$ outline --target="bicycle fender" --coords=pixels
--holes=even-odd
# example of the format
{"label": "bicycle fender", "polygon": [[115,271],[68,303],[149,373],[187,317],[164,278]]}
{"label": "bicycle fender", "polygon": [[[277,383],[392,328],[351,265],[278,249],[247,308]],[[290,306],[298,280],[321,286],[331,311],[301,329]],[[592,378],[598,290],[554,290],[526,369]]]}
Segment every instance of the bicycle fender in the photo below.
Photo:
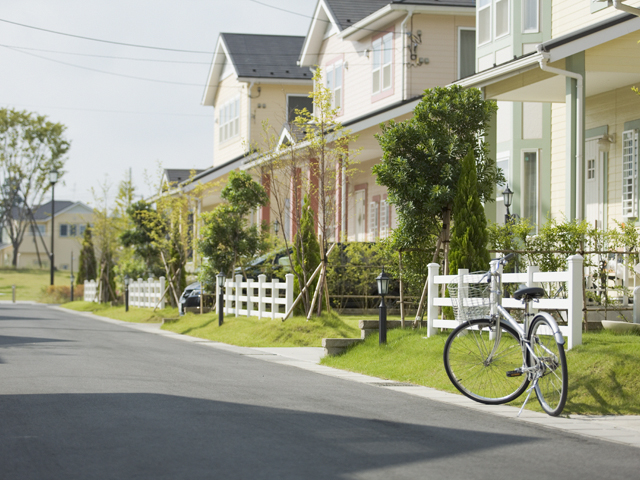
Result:
{"label": "bicycle fender", "polygon": [[535,315],[534,319],[539,316],[543,316],[549,323],[552,329],[555,338],[558,344],[564,345],[565,341],[563,336],[556,322],[551,315],[546,312],[540,312]]}

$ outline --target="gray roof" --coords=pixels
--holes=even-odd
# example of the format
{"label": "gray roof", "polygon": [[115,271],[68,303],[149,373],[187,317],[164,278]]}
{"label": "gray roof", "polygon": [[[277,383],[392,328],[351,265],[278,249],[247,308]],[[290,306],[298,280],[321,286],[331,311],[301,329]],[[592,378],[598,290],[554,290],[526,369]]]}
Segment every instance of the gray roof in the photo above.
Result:
{"label": "gray roof", "polygon": [[[51,201],[47,202],[47,203],[40,205],[34,213],[34,217],[36,221],[41,220],[47,220],[51,218]],[[56,215],[63,210],[75,204],[77,202],[69,201],[65,201],[62,200],[54,202],[54,214]]]}
{"label": "gray roof", "polygon": [[418,5],[456,7],[475,7],[475,0],[397,0],[393,1],[385,0],[325,0],[335,19],[339,24],[341,30],[348,28],[366,17],[390,4],[405,5]]}
{"label": "gray roof", "polygon": [[312,75],[308,68],[297,66],[297,61],[304,42],[305,37],[298,36],[243,34],[222,33],[221,36],[224,42],[231,60],[239,77],[273,78],[286,79],[295,79],[312,80]]}
{"label": "gray roof", "polygon": [[165,169],[165,175],[169,183],[173,184],[174,183],[180,183],[189,179],[192,171],[197,175],[204,170],[192,169]]}

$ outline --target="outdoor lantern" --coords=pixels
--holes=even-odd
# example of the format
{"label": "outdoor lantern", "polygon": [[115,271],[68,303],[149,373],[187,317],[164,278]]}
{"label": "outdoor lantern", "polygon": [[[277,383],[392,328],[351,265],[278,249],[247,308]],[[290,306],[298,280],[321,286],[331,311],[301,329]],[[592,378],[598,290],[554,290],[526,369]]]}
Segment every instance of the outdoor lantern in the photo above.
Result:
{"label": "outdoor lantern", "polygon": [[125,311],[128,312],[129,310],[129,293],[130,277],[126,274],[124,278],[125,290]]}
{"label": "outdoor lantern", "polygon": [[279,227],[280,225],[278,220],[277,219],[274,223],[274,231],[276,235],[277,235],[279,231]]}
{"label": "outdoor lantern", "polygon": [[503,193],[504,204],[507,209],[508,210],[510,209],[509,208],[512,204],[513,197],[513,193],[509,188],[508,183],[505,189],[502,193]]}
{"label": "outdoor lantern", "polygon": [[380,275],[376,279],[378,290],[379,295],[383,296],[383,297],[387,295],[389,290],[389,284],[391,277],[385,272],[383,267]]}
{"label": "outdoor lantern", "polygon": [[130,277],[127,275],[125,275],[124,279],[125,287],[128,287],[130,283]]}
{"label": "outdoor lantern", "polygon": [[58,174],[57,170],[53,169],[49,172],[49,179],[51,184],[53,184],[57,183],[58,179]]}
{"label": "outdoor lantern", "polygon": [[224,274],[224,273],[221,272],[216,276],[217,280],[217,284],[221,289],[222,287],[223,289],[226,278]]}

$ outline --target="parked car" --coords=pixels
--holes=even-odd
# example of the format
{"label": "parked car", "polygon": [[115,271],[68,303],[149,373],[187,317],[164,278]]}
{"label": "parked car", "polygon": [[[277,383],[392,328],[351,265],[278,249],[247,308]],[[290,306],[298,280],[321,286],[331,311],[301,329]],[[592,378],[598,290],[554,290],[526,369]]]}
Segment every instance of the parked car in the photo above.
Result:
{"label": "parked car", "polygon": [[[200,312],[200,306],[201,302],[200,299],[202,291],[200,282],[194,282],[186,287],[181,296],[179,300],[179,311],[180,315],[184,315],[187,312]],[[203,310],[207,311],[205,307]]]}
{"label": "parked car", "polygon": [[[286,273],[291,273],[291,267],[288,254],[287,249],[283,248],[282,249],[270,252],[254,259],[244,268],[244,273],[248,279],[257,280],[259,275],[265,273],[269,279],[271,277],[274,271],[282,269]],[[243,275],[243,270],[239,267],[235,269],[235,275]],[[288,249],[292,252],[292,246]]]}

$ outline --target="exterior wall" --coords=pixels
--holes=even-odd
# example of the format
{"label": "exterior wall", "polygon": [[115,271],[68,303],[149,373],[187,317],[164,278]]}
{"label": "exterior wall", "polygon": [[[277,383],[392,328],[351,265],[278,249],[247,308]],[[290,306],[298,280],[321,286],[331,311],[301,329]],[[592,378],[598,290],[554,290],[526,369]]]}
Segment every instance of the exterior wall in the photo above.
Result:
{"label": "exterior wall", "polygon": [[[589,25],[625,13],[610,7],[606,7],[594,12],[593,11],[607,4],[597,5],[592,5],[592,1],[576,0],[555,0],[552,2],[552,34],[553,38],[566,34]],[[640,0],[625,0],[624,4],[633,7],[640,7]]]}
{"label": "exterior wall", "polygon": [[[246,112],[248,107],[246,91],[246,85],[237,81],[235,76],[231,75],[220,82],[215,102],[214,143],[213,166],[217,166],[241,155],[246,151],[246,145],[248,137],[248,125]],[[229,139],[224,142],[220,142],[219,130],[221,109],[219,107],[229,101],[240,95],[240,118],[239,135]]]}
{"label": "exterior wall", "polygon": [[552,217],[559,220],[563,218],[565,209],[566,185],[566,112],[566,105],[562,103],[555,103],[551,105],[551,208],[551,213]]}

